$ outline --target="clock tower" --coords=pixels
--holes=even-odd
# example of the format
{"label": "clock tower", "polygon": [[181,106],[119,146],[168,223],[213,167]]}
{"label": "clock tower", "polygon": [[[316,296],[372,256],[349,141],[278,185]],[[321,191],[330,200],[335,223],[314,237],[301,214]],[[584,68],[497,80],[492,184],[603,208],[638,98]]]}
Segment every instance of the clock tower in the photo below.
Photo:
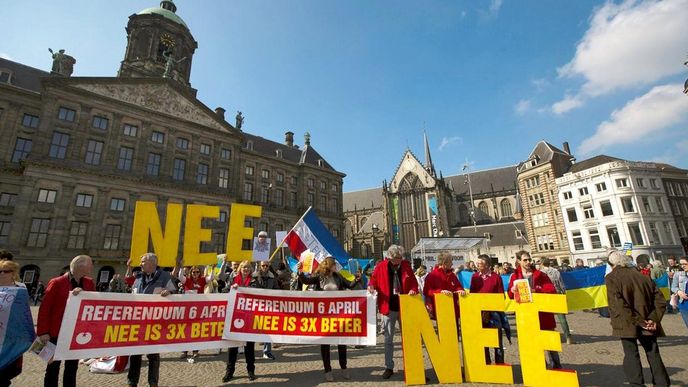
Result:
{"label": "clock tower", "polygon": [[198,46],[185,22],[176,13],[177,8],[172,0],[162,0],[159,7],[147,8],[129,17],[129,22],[126,28],[127,34],[127,46],[124,59],[118,73],[118,77],[164,77],[173,79],[185,85],[190,87],[190,75],[193,53]]}

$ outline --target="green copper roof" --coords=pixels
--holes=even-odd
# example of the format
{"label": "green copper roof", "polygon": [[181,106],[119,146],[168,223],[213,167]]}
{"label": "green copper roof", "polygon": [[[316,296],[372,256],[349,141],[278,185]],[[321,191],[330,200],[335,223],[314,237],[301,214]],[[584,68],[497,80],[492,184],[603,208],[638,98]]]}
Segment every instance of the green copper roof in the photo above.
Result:
{"label": "green copper roof", "polygon": [[157,14],[162,16],[172,21],[182,25],[188,29],[188,27],[184,21],[175,13],[169,10],[159,7],[152,7],[143,10],[137,13],[137,15],[152,14]]}

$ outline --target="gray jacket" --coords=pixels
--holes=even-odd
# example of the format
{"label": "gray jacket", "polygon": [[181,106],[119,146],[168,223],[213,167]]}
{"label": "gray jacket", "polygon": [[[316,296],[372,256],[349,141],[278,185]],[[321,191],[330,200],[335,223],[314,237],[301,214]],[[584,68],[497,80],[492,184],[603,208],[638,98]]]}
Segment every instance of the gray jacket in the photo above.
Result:
{"label": "gray jacket", "polygon": [[[688,281],[688,277],[685,271],[682,270],[674,273],[673,278],[671,284],[671,293],[673,294],[681,290],[686,291],[686,285]],[[680,296],[677,302],[681,303],[684,301]]]}
{"label": "gray jacket", "polygon": [[133,292],[139,294],[155,294],[157,289],[166,289],[171,292],[177,291],[172,279],[170,273],[159,268],[149,276],[142,272],[137,276],[132,288]]}

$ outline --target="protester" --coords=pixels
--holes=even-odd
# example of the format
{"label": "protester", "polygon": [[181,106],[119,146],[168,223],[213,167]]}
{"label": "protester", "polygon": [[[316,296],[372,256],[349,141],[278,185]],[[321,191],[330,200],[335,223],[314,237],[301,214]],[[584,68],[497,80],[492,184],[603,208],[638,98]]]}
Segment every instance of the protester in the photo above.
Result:
{"label": "protester", "polygon": [[477,270],[475,263],[472,261],[468,261],[465,270],[467,271],[474,272],[478,271]]}
{"label": "protester", "polygon": [[[544,257],[541,261],[540,271],[546,274],[555,287],[557,293],[566,295],[566,288],[559,271],[551,267],[551,259]],[[563,333],[567,344],[574,344],[572,337],[566,316],[566,314],[555,314]]]}
{"label": "protester", "polygon": [[[254,283],[256,288],[277,290],[279,287],[278,281],[275,275],[271,271],[271,265],[269,261],[263,261],[259,263],[259,270],[253,274]],[[272,351],[272,342],[265,342],[263,345],[263,352],[262,359],[274,360],[276,359]],[[259,238],[265,238],[268,234],[262,231],[260,232],[266,234],[263,237],[259,232]]]}
{"label": "protester", "polygon": [[426,307],[431,318],[435,319],[436,315],[435,298],[438,293],[447,296],[452,296],[454,301],[454,309],[458,327],[460,314],[458,296],[466,295],[464,289],[458,278],[454,273],[452,267],[453,264],[451,254],[442,251],[437,257],[437,264],[433,270],[426,277],[423,293]]}
{"label": "protester", "polygon": [[[528,252],[522,250],[516,253],[516,257],[518,265],[515,270],[514,275],[512,275],[508,288],[508,295],[512,300],[514,297],[514,292],[517,291],[513,281],[520,279],[527,279],[532,293],[545,293],[556,294],[557,292],[555,287],[547,275],[538,270],[534,269],[530,255]],[[552,313],[539,312],[540,330],[549,330],[554,331],[557,326]],[[547,361],[548,368],[558,369],[562,368],[560,361],[559,355],[557,351],[546,351],[548,356]]]}
{"label": "protester", "polygon": [[403,259],[404,249],[397,245],[391,245],[388,249],[386,259],[377,264],[369,281],[368,290],[371,294],[377,292],[377,303],[379,311],[382,316],[382,322],[385,340],[385,370],[382,376],[383,379],[388,379],[394,374],[394,363],[393,359],[394,349],[393,340],[397,321],[401,327],[401,322],[399,318],[399,295],[403,294],[414,295],[418,294],[418,284],[409,262]]}
{"label": "protester", "polygon": [[514,270],[510,262],[504,262],[502,266],[503,273],[501,273],[505,275],[509,275],[513,274]]}
{"label": "protester", "polygon": [[665,336],[660,323],[666,307],[666,301],[654,282],[649,278],[639,273],[632,265],[632,258],[617,251],[613,251],[609,256],[609,262],[614,269],[605,277],[609,307],[611,316],[612,335],[620,338],[624,354],[623,368],[628,382],[634,386],[645,386],[638,348],[638,340],[645,351],[651,371],[653,386],[669,386],[670,382],[667,372],[661,358],[657,342],[657,337]]}
{"label": "protester", "polygon": [[[673,278],[676,272],[682,271],[680,266],[678,265],[675,256],[669,256],[667,260],[667,266],[666,270],[668,277],[668,279],[670,286],[673,284]],[[678,312],[668,302],[667,307],[667,312],[671,314]]]}
{"label": "protester", "polygon": [[13,259],[13,252],[12,254],[9,250],[1,249],[0,250],[0,260],[7,260],[12,261]]}
{"label": "protester", "polygon": [[638,266],[640,269],[640,273],[645,276],[650,277],[651,269],[651,265],[648,263],[639,263]]}
{"label": "protester", "polygon": [[573,270],[579,270],[586,269],[589,267],[585,265],[583,259],[579,258],[577,258],[575,262],[575,268],[574,266]]}
{"label": "protester", "polygon": [[[336,263],[333,257],[329,256],[319,263],[315,273],[311,277],[306,277],[302,270],[303,264],[299,261],[297,268],[300,281],[305,284],[314,285],[314,290],[319,291],[325,290],[328,291],[339,291],[347,289],[353,289],[360,281],[360,275],[358,275],[353,282],[349,281],[336,271]],[[334,380],[332,373],[330,351],[330,345],[321,345],[321,352],[324,368],[326,381],[330,382]],[[348,381],[350,378],[350,373],[347,367],[347,349],[346,345],[338,345],[339,364],[342,370],[342,377]]]}
{"label": "protester", "polygon": [[[42,281],[39,280],[35,290],[33,298],[34,302],[34,306],[38,305],[38,304],[42,299],[45,291],[45,287]],[[22,284],[19,286],[26,287],[24,286],[26,285]]]}
{"label": "protester", "polygon": [[290,290],[290,286],[292,274],[288,266],[284,262],[280,262],[277,269],[277,279],[280,290]]}
{"label": "protester", "polygon": [[11,379],[22,373],[23,359],[23,354],[31,345],[35,337],[34,326],[30,311],[28,290],[24,287],[18,285],[19,279],[19,265],[12,260],[0,259],[0,287],[9,289],[1,291],[6,295],[13,295],[14,301],[2,303],[9,307],[0,308],[0,319],[3,323],[3,331],[12,333],[5,336],[2,345],[2,357],[0,363],[0,387],[11,386]]}
{"label": "protester", "polygon": [[567,259],[563,259],[562,262],[561,266],[559,268],[560,273],[562,273],[569,272],[574,270],[571,266],[570,268],[569,262]]}
{"label": "protester", "polygon": [[[478,271],[472,275],[470,285],[470,293],[492,293],[504,295],[504,286],[501,276],[490,268],[491,260],[489,256],[485,254],[480,254],[477,260],[477,267]],[[498,337],[499,341],[498,348],[494,348],[495,356],[495,364],[504,364],[504,355],[502,333],[503,329],[510,329],[504,312],[494,312],[484,311],[482,314],[482,322],[483,328],[494,328],[498,329]],[[485,356],[486,364],[491,364],[490,353],[489,348],[485,347]],[[504,327],[503,321],[507,321]]]}
{"label": "protester", "polygon": [[414,274],[416,278],[418,284],[418,288],[420,293],[423,294],[424,284],[425,284],[425,280],[428,274],[426,265],[419,265]]}
{"label": "protester", "polygon": [[[172,279],[171,274],[158,267],[158,257],[153,253],[146,253],[140,258],[141,264],[141,271],[134,275],[135,279],[132,288],[133,293],[138,294],[159,294],[164,297],[175,291],[176,287]],[[148,382],[150,386],[157,387],[159,378],[160,355],[156,353],[146,354],[148,361]],[[131,355],[129,360],[130,362],[127,378],[128,385],[135,387],[139,383],[142,355]],[[127,273],[131,272],[131,258],[127,262]]]}
{"label": "protester", "polygon": [[[188,277],[184,277],[182,272],[179,276],[180,284],[184,294],[203,294],[208,282],[208,278],[203,275],[201,266],[191,266]],[[190,363],[195,363],[199,352],[198,350],[193,350],[190,358],[188,355],[188,351],[183,351],[179,358]],[[176,266],[172,273],[173,277],[177,276],[181,262],[178,262],[178,266]]]}
{"label": "protester", "polygon": [[657,260],[655,260],[651,266],[650,272],[650,276],[653,280],[661,278],[665,273],[665,270],[663,266],[661,261]]}
{"label": "protester", "polygon": [[[70,292],[75,296],[82,291],[95,291],[95,284],[89,276],[93,269],[92,259],[87,255],[78,255],[70,261],[69,271],[61,276],[49,280],[38,314],[37,327],[37,334],[43,343],[51,342],[56,345],[66,305]],[[76,386],[76,379],[78,360],[66,360],[63,375],[63,386],[72,387]],[[58,385],[60,361],[52,361],[47,365],[43,384],[47,387],[54,387]]]}
{"label": "protester", "polygon": [[688,257],[681,257],[679,260],[681,271],[674,272],[673,279],[671,283],[671,290],[672,294],[676,294],[678,298],[678,310],[681,314],[686,327],[688,327]]}
{"label": "protester", "polygon": [[122,279],[120,274],[114,274],[112,279],[109,283],[109,292],[118,293],[125,293],[126,291],[126,285],[124,281]]}
{"label": "protester", "polygon": [[[237,270],[238,274],[235,276],[233,284],[231,286],[232,290],[238,287],[256,287],[255,278],[252,276],[253,268],[251,261],[242,261],[239,265]],[[247,341],[244,347],[244,354],[246,362],[248,378],[252,381],[256,379],[255,372],[255,343]],[[226,372],[222,379],[222,383],[227,383],[233,378],[237,359],[239,351],[237,347],[230,347],[228,353],[228,359],[226,368]]]}

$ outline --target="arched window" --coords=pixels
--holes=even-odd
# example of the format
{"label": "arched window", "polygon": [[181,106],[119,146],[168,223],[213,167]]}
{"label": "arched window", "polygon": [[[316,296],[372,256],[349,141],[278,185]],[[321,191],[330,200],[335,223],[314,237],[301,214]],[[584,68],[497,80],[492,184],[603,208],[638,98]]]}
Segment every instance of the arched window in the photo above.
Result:
{"label": "arched window", "polygon": [[489,218],[490,217],[488,204],[484,201],[481,201],[478,206],[480,214],[485,218]]}
{"label": "arched window", "polygon": [[500,204],[502,217],[512,217],[513,213],[511,203],[508,199],[506,199],[506,198],[502,200]]}
{"label": "arched window", "polygon": [[361,230],[367,221],[369,219],[366,217],[362,217],[360,218],[359,227],[359,231]]}

